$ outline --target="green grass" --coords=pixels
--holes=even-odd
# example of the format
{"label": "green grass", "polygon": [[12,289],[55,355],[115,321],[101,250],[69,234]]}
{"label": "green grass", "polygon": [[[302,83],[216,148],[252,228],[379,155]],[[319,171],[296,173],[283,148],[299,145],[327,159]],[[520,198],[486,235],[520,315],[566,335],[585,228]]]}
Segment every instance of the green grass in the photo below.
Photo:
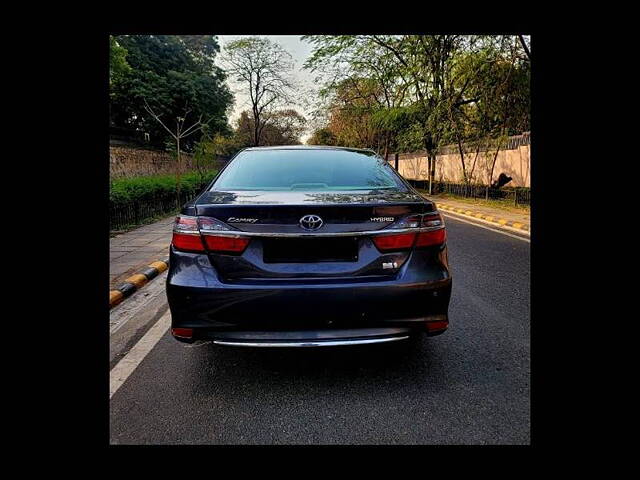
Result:
{"label": "green grass", "polygon": [[[466,204],[496,208],[513,213],[530,215],[530,205],[514,205],[513,201],[508,199],[500,200],[493,199],[485,200],[487,199],[468,198],[445,193],[435,195],[431,195],[430,198],[439,199],[449,199]],[[428,195],[428,191],[423,189],[418,189],[419,192],[425,195]]]}

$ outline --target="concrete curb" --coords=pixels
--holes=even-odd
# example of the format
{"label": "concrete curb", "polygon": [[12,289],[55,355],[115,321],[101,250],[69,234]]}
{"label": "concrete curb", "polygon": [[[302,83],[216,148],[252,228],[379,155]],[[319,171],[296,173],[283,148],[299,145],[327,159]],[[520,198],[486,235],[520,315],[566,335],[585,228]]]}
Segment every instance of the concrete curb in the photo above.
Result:
{"label": "concrete curb", "polygon": [[506,227],[509,229],[515,229],[516,231],[530,235],[530,229],[529,225],[524,223],[511,221],[494,216],[472,211],[472,210],[454,207],[438,201],[436,201],[437,208],[446,212],[450,212],[473,219],[479,219],[498,227]]}
{"label": "concrete curb", "polygon": [[129,277],[115,290],[110,290],[109,307],[110,309],[122,302],[126,298],[141,288],[154,278],[167,269],[169,264],[169,257],[164,260],[152,262],[142,271]]}

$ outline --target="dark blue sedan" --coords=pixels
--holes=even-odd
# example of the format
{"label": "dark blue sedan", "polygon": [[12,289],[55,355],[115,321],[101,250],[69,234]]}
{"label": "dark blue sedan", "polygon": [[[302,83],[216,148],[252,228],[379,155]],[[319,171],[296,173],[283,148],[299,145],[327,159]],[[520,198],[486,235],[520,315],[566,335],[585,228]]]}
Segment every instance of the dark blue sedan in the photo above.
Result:
{"label": "dark blue sedan", "polygon": [[172,317],[172,335],[182,342],[209,340],[222,345],[265,347],[295,347],[349,345],[399,341],[423,333],[433,337],[447,330],[452,279],[448,267],[445,224],[434,203],[421,197],[388,163],[371,151],[332,147],[251,147],[238,153],[200,196],[185,206],[175,221],[167,283],[167,295]]}

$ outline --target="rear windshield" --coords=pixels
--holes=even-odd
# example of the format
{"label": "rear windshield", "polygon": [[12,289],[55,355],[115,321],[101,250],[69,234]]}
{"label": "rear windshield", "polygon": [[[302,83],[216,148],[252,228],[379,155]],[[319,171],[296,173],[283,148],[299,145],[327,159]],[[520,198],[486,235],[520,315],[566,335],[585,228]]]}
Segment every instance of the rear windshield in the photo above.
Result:
{"label": "rear windshield", "polygon": [[333,150],[275,149],[277,150],[249,151],[241,152],[222,173],[213,186],[211,190],[269,190],[284,191],[295,190],[302,191],[331,190],[363,190],[382,189],[407,190],[388,164],[372,152],[358,152],[342,150]]}

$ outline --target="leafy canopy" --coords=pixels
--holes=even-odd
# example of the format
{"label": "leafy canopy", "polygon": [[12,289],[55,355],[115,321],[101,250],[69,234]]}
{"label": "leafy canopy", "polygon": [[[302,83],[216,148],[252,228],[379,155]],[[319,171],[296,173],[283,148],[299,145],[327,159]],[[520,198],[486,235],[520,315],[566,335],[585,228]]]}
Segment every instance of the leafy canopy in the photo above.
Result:
{"label": "leafy canopy", "polygon": [[316,114],[322,120],[309,142],[331,139],[342,145],[372,148],[380,152],[425,150],[432,153],[447,143],[472,141],[486,137],[501,137],[508,134],[516,134],[529,129],[529,102],[530,52],[523,45],[522,36],[404,35],[320,35],[302,37],[313,45],[313,50],[304,67],[317,74],[316,82],[321,85]]}
{"label": "leafy canopy", "polygon": [[[201,115],[212,132],[228,132],[227,112],[233,101],[232,95],[225,83],[226,73],[214,64],[219,48],[216,36],[206,35],[175,36],[170,35],[124,35],[113,37],[118,46],[126,51],[126,60],[130,68],[114,79],[111,88],[111,104],[110,119],[113,126],[134,131],[149,132],[152,144],[163,147],[170,138],[168,134],[158,122],[154,121],[144,108],[146,100],[167,124],[171,125],[189,109],[194,120]],[[199,139],[200,134],[189,138],[181,147],[189,151]],[[119,58],[123,54],[116,49],[112,54]]]}

